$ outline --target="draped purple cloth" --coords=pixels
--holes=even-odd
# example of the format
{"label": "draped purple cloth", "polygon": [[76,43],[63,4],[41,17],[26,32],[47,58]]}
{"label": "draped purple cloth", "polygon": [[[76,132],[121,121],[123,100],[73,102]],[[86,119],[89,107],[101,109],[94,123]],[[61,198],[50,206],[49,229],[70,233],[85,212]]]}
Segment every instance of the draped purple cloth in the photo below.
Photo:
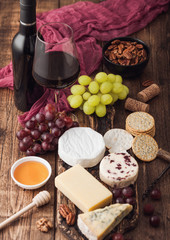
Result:
{"label": "draped purple cloth", "polygon": [[[122,36],[126,36],[138,31],[143,28],[160,14],[168,10],[170,0],[107,0],[100,3],[94,3],[86,1],[84,2],[80,2],[42,13],[37,15],[37,29],[43,24],[49,22],[64,22],[71,26],[74,32],[74,36],[78,53],[81,70],[81,74],[85,74],[89,75],[97,69],[100,65],[102,57],[102,51],[100,46],[96,41],[108,41],[115,37]],[[20,123],[23,124],[35,114],[39,111],[49,102],[54,102],[54,90],[46,89],[44,94],[32,107],[29,112],[27,112],[19,116]],[[7,87],[13,90],[13,83],[12,62],[8,65],[0,70],[0,87],[2,88]],[[70,110],[69,106],[66,100],[66,97],[69,91],[61,91],[60,95],[60,99],[58,103],[58,111],[66,110]],[[48,38],[49,32],[46,32]]]}

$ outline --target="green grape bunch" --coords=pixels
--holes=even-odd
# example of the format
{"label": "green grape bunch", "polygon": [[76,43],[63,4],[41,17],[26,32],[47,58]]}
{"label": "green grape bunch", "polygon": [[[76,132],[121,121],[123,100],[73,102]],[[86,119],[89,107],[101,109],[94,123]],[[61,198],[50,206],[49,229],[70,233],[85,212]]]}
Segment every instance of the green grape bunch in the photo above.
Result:
{"label": "green grape bunch", "polygon": [[94,79],[86,75],[81,75],[78,79],[78,84],[73,85],[70,90],[71,90],[71,95],[68,96],[67,99],[71,107],[75,109],[80,108],[85,114],[90,115],[94,113],[99,117],[103,117],[106,115],[107,111],[106,106],[108,105],[112,105],[118,100],[122,100],[126,99],[127,95],[129,94],[129,90],[127,86],[126,86],[122,83],[123,81],[122,77],[119,75],[112,74],[107,74],[104,72],[100,72],[98,73],[97,73]]}

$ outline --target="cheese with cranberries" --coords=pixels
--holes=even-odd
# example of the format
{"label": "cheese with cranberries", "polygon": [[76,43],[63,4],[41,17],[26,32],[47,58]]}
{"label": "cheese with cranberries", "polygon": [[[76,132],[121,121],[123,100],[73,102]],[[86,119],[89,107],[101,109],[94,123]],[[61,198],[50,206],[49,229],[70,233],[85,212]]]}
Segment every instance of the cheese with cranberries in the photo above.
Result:
{"label": "cheese with cranberries", "polygon": [[138,174],[138,164],[137,162],[130,154],[126,153],[112,153],[104,157],[100,163],[99,170],[99,175],[101,180],[105,183],[112,187],[118,188],[122,188],[128,186],[136,181]]}
{"label": "cheese with cranberries", "polygon": [[122,220],[125,216],[129,214],[129,213],[132,209],[132,205],[128,204],[122,204],[116,203],[118,204],[113,204],[104,208],[101,208],[93,211],[80,214],[78,216],[77,224],[81,232],[90,240],[101,240],[111,232]]}

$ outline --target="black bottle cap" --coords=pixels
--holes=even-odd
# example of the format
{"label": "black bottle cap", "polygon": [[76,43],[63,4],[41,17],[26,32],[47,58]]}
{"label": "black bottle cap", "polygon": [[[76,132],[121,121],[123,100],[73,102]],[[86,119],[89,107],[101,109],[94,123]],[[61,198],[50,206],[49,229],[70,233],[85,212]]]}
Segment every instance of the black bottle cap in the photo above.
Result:
{"label": "black bottle cap", "polygon": [[26,24],[31,24],[36,22],[36,0],[20,0],[20,19],[21,23]]}
{"label": "black bottle cap", "polygon": [[20,4],[21,4],[25,6],[35,6],[36,4],[36,0],[20,0]]}

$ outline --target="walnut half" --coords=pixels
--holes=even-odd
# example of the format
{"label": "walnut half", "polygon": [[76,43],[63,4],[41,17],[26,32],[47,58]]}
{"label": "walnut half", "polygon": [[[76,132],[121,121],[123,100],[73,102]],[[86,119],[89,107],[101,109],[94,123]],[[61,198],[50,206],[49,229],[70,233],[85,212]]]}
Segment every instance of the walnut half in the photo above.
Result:
{"label": "walnut half", "polygon": [[39,219],[36,223],[37,228],[42,232],[48,232],[53,226],[50,220],[47,220],[46,218],[43,218]]}

